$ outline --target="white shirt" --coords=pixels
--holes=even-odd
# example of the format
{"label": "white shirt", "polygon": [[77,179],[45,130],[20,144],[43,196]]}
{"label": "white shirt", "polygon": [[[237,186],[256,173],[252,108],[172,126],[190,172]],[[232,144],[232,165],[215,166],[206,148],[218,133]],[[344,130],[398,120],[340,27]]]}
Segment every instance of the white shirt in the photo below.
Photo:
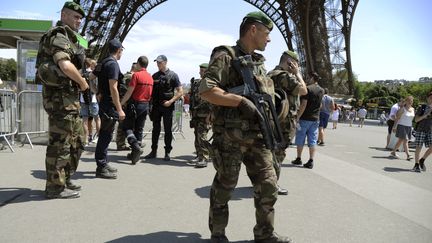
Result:
{"label": "white shirt", "polygon": [[400,108],[398,103],[397,103],[395,104],[391,107],[391,108],[389,116],[389,119],[394,121],[395,120],[396,114],[397,112]]}

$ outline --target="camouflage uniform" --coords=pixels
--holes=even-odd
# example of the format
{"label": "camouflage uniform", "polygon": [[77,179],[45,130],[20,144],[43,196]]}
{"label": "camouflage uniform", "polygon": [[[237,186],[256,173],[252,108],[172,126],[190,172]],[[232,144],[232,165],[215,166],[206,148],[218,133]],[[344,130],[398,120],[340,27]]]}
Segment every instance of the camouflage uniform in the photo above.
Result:
{"label": "camouflage uniform", "polygon": [[[245,165],[248,175],[254,187],[254,201],[256,209],[256,224],[254,228],[255,239],[265,239],[270,237],[274,230],[274,205],[277,199],[277,180],[275,171],[272,164],[273,159],[272,152],[266,149],[262,139],[262,135],[256,118],[250,119],[244,118],[239,109],[235,107],[214,106],[215,119],[213,125],[212,159],[216,172],[211,189],[210,197],[209,227],[213,237],[224,236],[229,214],[228,202],[237,183],[242,161]],[[199,88],[200,94],[214,87],[218,87],[226,90],[243,84],[242,78],[234,69],[231,64],[233,56],[237,57],[246,55],[239,41],[235,47],[219,47],[214,49],[209,67]],[[270,94],[274,94],[273,82],[268,78],[263,63],[265,57],[255,52],[252,56],[254,63],[254,75],[261,90]]]}
{"label": "camouflage uniform", "polygon": [[201,99],[199,93],[199,87],[202,79],[195,79],[191,87],[191,116],[190,127],[194,128],[195,142],[194,140],[195,148],[197,153],[198,161],[202,160],[209,161],[209,152],[210,144],[207,137],[210,127],[206,120],[209,115],[211,111],[211,104]]}
{"label": "camouflage uniform", "polygon": [[[123,121],[119,121],[118,124],[116,135],[116,141],[117,149],[122,149],[126,148],[126,144],[125,139],[126,141],[126,135],[124,130],[123,129]],[[133,73],[129,71],[130,72],[125,73],[121,84],[118,86],[120,86],[119,91],[120,98],[123,97],[127,90],[128,85],[131,80],[132,76]]]}
{"label": "camouflage uniform", "polygon": [[[49,117],[49,140],[46,153],[46,170],[47,178],[45,190],[47,194],[55,194],[64,190],[66,181],[70,179],[71,175],[76,171],[81,154],[83,150],[83,144],[85,137],[82,122],[79,116],[80,106],[78,88],[76,84],[59,70],[56,64],[61,60],[69,60],[75,65],[77,69],[81,69],[83,64],[81,60],[84,56],[78,58],[77,53],[82,52],[82,47],[79,46],[76,34],[71,28],[59,21],[56,26],[50,29],[42,38],[40,42],[36,67],[38,68],[38,75],[44,85],[42,90],[43,102],[44,107]],[[57,69],[57,79],[53,79],[54,73],[53,69]]]}
{"label": "camouflage uniform", "polygon": [[[276,66],[274,70],[273,70],[268,73],[269,77],[274,81],[275,88],[281,88],[286,92],[289,104],[289,111],[287,116],[284,120],[280,121],[285,141],[289,144],[295,134],[296,128],[296,122],[297,112],[299,108],[299,89],[301,84],[297,78],[292,74],[287,71],[283,70],[280,66]],[[279,180],[280,174],[280,166],[282,163],[286,156],[286,149],[277,149],[275,152],[277,160],[279,166],[275,166],[276,172]]]}

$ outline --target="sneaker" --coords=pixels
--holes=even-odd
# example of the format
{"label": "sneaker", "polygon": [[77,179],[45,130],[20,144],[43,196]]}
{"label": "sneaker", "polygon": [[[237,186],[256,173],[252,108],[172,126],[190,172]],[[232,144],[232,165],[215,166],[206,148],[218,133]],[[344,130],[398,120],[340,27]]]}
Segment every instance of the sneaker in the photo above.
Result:
{"label": "sneaker", "polygon": [[170,161],[171,160],[170,155],[170,153],[165,153],[164,160],[166,161]]}
{"label": "sneaker", "polygon": [[419,164],[420,168],[422,171],[426,171],[426,167],[424,163],[425,161],[423,158],[419,160]]}
{"label": "sneaker", "polygon": [[80,191],[81,190],[81,186],[73,183],[71,180],[66,180],[66,181],[65,185],[67,189],[68,189],[76,191]]}
{"label": "sneaker", "polygon": [[281,186],[277,185],[278,195],[288,195],[288,190],[280,187]]}
{"label": "sneaker", "polygon": [[207,167],[208,161],[209,160],[201,159],[200,161],[199,159],[195,165],[195,168],[203,168]]}
{"label": "sneaker", "polygon": [[133,165],[135,165],[140,159],[141,154],[142,156],[143,151],[140,149],[132,149],[131,156],[131,160]]}
{"label": "sneaker", "polygon": [[293,240],[288,237],[279,235],[275,232],[273,232],[272,236],[268,237],[270,238],[262,239],[255,239],[255,243],[293,243]]}
{"label": "sneaker", "polygon": [[324,146],[326,144],[322,141],[317,144],[320,146]]}
{"label": "sneaker", "polygon": [[65,188],[63,191],[59,192],[47,192],[46,194],[46,198],[51,199],[67,199],[78,198],[80,197],[80,193],[77,191],[72,190]]}
{"label": "sneaker", "polygon": [[413,168],[412,171],[415,172],[420,173],[421,172],[420,167],[420,165],[416,163]]}
{"label": "sneaker", "polygon": [[302,165],[302,161],[301,158],[297,157],[296,159],[291,162],[292,164],[297,165]]}
{"label": "sneaker", "polygon": [[108,164],[105,166],[106,169],[112,173],[116,173],[118,171],[117,168],[113,167]]}
{"label": "sneaker", "polygon": [[395,152],[391,152],[390,155],[391,158],[399,159],[400,158]]}
{"label": "sneaker", "polygon": [[114,173],[109,171],[107,168],[107,166],[103,167],[98,167],[96,171],[96,176],[97,178],[110,179],[115,179],[117,178],[117,174]]}
{"label": "sneaker", "polygon": [[210,242],[213,243],[229,243],[229,242],[228,238],[224,235],[219,235],[221,236],[211,236]]}
{"label": "sneaker", "polygon": [[312,159],[309,159],[307,163],[303,165],[303,167],[311,169],[313,168],[314,164]]}
{"label": "sneaker", "polygon": [[154,150],[152,150],[149,154],[144,157],[145,159],[149,159],[156,158],[156,151]]}

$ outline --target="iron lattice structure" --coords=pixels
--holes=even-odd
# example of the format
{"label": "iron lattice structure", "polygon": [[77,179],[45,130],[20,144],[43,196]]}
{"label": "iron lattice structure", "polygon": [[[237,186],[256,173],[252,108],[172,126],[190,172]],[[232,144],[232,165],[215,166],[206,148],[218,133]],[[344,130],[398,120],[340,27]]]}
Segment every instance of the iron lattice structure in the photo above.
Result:
{"label": "iron lattice structure", "polygon": [[[317,71],[323,78],[323,86],[333,90],[332,73],[337,70],[346,69],[348,76],[346,82],[348,86],[346,93],[352,94],[354,90],[354,81],[351,63],[350,50],[350,36],[354,13],[359,0],[243,0],[254,6],[266,14],[273,22],[282,35],[289,49],[298,52],[301,65],[306,72]],[[102,57],[107,53],[104,45],[109,39],[118,38],[123,41],[136,22],[147,13],[168,0],[80,0],[81,4],[87,13],[81,32],[87,39],[91,47],[89,55]]]}

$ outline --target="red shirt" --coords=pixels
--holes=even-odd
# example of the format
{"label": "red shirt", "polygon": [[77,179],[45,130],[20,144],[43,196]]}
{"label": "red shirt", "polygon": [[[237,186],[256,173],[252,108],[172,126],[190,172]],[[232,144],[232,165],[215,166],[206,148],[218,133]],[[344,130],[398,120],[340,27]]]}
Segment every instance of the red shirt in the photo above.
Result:
{"label": "red shirt", "polygon": [[143,102],[149,102],[151,98],[153,89],[153,81],[154,83],[152,76],[147,72],[145,68],[142,68],[142,69],[136,72],[132,75],[131,81],[129,84],[129,86],[135,87],[133,92],[132,94],[132,98],[134,101]]}

